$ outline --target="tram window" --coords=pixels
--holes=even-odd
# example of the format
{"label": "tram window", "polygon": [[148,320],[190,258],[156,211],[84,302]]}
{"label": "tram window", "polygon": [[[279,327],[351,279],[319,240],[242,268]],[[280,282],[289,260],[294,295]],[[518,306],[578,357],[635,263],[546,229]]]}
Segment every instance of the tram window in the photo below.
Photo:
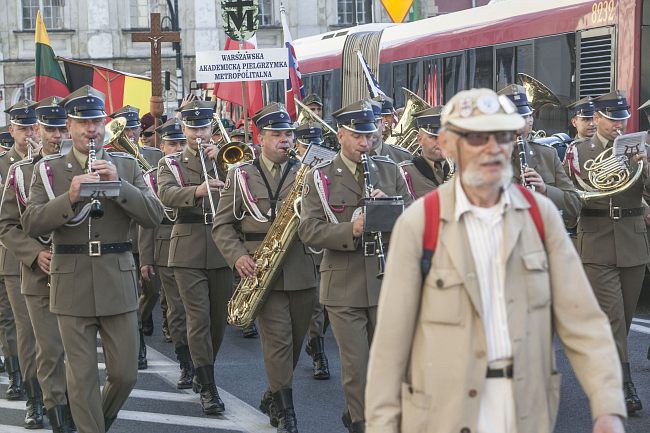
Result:
{"label": "tram window", "polygon": [[324,119],[331,117],[332,109],[333,102],[330,89],[331,77],[331,73],[327,73],[322,76],[322,92],[320,95],[322,99],[323,103],[323,111]]}
{"label": "tram window", "polygon": [[516,46],[516,73],[525,73],[529,75],[534,75],[533,62],[533,51],[532,44]]}
{"label": "tram window", "polygon": [[407,80],[408,82],[408,65],[405,63],[394,65],[393,72],[393,86],[392,86],[394,93],[394,107],[401,107],[404,103],[404,96],[401,90],[402,87],[408,87]]}
{"label": "tram window", "polygon": [[277,80],[275,81],[269,81],[265,82],[264,88],[266,92],[266,98],[267,102],[279,102],[284,103],[284,93],[285,95],[284,86],[284,80]]}
{"label": "tram window", "polygon": [[508,47],[504,48],[496,49],[496,90],[499,90],[503,88],[507,85],[515,82],[515,47]]}
{"label": "tram window", "polygon": [[323,89],[322,85],[323,81],[323,75],[316,75],[311,77],[311,82],[307,93],[314,93],[318,95],[320,97],[322,97],[323,93]]}
{"label": "tram window", "polygon": [[460,91],[465,89],[465,79],[462,55],[455,55],[442,59],[443,65],[443,95],[445,103],[453,96]]}
{"label": "tram window", "polygon": [[424,74],[424,86],[423,99],[432,106],[440,105],[442,104],[441,83],[442,82],[440,60],[436,59],[432,60],[427,60],[423,62]]}
{"label": "tram window", "polygon": [[469,65],[468,76],[469,81],[468,86],[470,88],[493,88],[493,54],[492,47],[486,47],[469,50],[468,67]]}

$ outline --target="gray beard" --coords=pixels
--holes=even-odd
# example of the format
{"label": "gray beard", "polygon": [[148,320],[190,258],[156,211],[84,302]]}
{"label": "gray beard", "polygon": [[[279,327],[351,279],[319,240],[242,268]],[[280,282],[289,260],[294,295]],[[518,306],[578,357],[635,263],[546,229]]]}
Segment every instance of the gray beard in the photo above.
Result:
{"label": "gray beard", "polygon": [[[461,177],[463,184],[469,187],[476,188],[482,187],[486,186],[483,178],[479,170],[471,171],[463,170]],[[501,178],[496,186],[500,188],[505,188],[512,181],[513,173],[514,175],[512,165],[506,162],[506,167],[502,174]]]}

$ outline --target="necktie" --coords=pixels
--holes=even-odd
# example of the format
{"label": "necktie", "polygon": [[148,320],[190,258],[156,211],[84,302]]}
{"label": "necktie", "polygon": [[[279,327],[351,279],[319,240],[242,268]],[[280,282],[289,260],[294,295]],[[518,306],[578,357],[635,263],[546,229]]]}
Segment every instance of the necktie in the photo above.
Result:
{"label": "necktie", "polygon": [[271,173],[271,174],[274,180],[276,181],[279,179],[280,171],[280,165],[276,163],[275,162],[272,168]]}

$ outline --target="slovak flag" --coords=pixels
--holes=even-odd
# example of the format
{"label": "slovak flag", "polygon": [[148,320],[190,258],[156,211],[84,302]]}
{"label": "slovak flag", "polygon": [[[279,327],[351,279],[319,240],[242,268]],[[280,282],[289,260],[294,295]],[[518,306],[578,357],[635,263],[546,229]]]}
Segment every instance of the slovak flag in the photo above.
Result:
{"label": "slovak flag", "polygon": [[305,95],[304,85],[299,68],[298,63],[292,43],[292,39],[289,28],[284,7],[281,7],[280,12],[285,46],[287,47],[289,59],[289,77],[286,81],[286,88],[285,103],[287,111],[294,121],[297,117],[297,112],[294,100],[294,96],[300,100],[301,102]]}

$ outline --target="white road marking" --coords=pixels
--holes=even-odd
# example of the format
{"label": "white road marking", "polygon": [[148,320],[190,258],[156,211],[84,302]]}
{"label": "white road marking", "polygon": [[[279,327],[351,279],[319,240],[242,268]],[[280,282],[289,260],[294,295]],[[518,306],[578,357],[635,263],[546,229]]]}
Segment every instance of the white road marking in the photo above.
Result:
{"label": "white road marking", "polygon": [[650,324],[650,320],[637,318],[633,318],[633,322],[637,322],[641,323]]}
{"label": "white road marking", "polygon": [[641,326],[641,325],[632,324],[630,329],[641,333],[650,334],[650,327]]}

